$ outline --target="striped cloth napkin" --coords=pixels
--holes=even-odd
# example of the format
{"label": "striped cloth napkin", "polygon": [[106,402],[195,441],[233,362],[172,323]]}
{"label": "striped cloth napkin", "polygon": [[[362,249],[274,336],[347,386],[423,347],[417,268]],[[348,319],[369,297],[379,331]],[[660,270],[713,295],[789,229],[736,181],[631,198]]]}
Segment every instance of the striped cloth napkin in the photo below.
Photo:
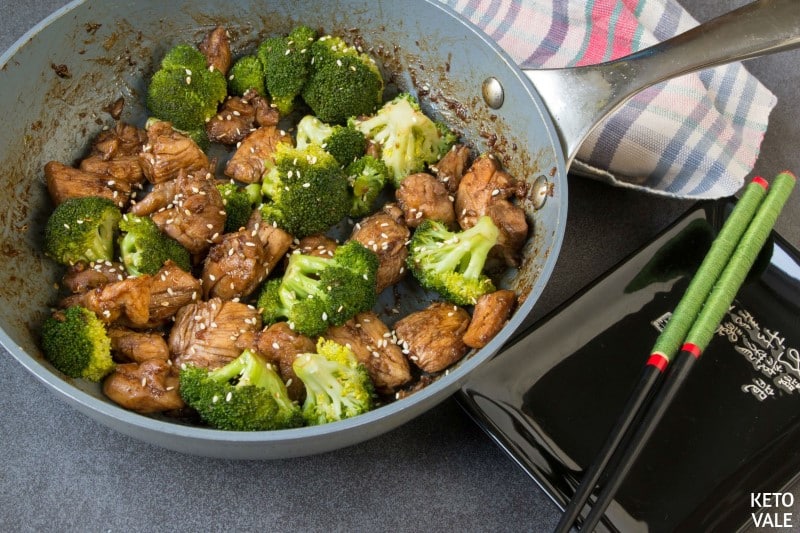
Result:
{"label": "striped cloth napkin", "polygon": [[[676,197],[695,198],[718,198],[732,195],[739,190],[755,164],[771,112],[777,101],[776,97],[738,63],[684,76],[652,87],[638,94],[621,109],[598,126],[581,147],[571,170],[619,185]],[[688,30],[699,23],[675,0],[441,0],[487,32],[522,68],[553,68],[587,65],[618,58]]]}

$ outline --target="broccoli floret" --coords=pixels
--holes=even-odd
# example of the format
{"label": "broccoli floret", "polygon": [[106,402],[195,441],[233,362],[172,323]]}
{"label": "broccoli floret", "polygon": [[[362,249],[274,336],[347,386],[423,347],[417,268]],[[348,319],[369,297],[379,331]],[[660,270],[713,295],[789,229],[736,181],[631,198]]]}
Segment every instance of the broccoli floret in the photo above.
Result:
{"label": "broccoli floret", "polygon": [[381,107],[373,117],[351,119],[351,124],[369,139],[377,143],[381,149],[381,158],[390,170],[395,185],[399,187],[401,181],[408,175],[423,171],[426,165],[436,163],[454,144],[456,137],[443,123],[434,121],[423,113],[417,100],[408,93],[401,93]]}
{"label": "broccoli floret", "polygon": [[374,386],[364,365],[360,363],[350,349],[332,341],[319,338],[317,345],[317,353],[306,353],[297,356],[293,363],[293,368],[298,377],[305,384],[306,396],[302,409],[302,415],[308,425],[318,425],[348,418],[370,411],[374,405]]}
{"label": "broccoli floret", "polygon": [[311,144],[316,144],[322,147],[329,153],[334,156],[341,166],[346,166],[365,154],[366,146],[366,139],[363,133],[349,126],[327,124],[312,115],[306,115],[297,124],[296,144],[299,149]]}
{"label": "broccoli floret", "polygon": [[128,274],[134,276],[144,274],[155,275],[163,266],[169,259],[186,272],[191,269],[190,253],[180,243],[162,232],[151,218],[128,213],[123,216],[119,224],[122,234],[119,240],[120,256]]}
{"label": "broccoli floret", "polygon": [[240,58],[234,62],[228,72],[228,87],[229,93],[234,95],[243,96],[248,90],[253,89],[260,95],[266,96],[265,75],[263,65],[256,55],[248,55]]}
{"label": "broccoli floret", "polygon": [[224,76],[220,71],[207,69],[205,56],[196,48],[183,44],[171,49],[162,61],[160,67],[151,78],[147,91],[146,104],[151,116],[171,122],[175,128],[182,131],[193,132],[204,129],[205,121],[216,113],[219,105],[227,97],[227,84]]}
{"label": "broccoli floret", "polygon": [[118,207],[110,200],[97,197],[81,197],[67,200],[57,206],[46,223],[44,237],[44,249],[47,256],[64,265],[70,265],[80,261],[111,261],[114,257],[115,238],[122,215]]}
{"label": "broccoli floret", "polygon": [[256,431],[291,428],[303,425],[299,406],[290,400],[285,385],[273,367],[255,352],[246,349],[235,359],[221,368],[211,371],[191,365],[180,370],[180,393],[185,402],[197,411],[201,418],[211,426],[218,429],[240,431]]}
{"label": "broccoli floret", "polygon": [[409,246],[408,267],[423,286],[436,291],[447,300],[459,305],[473,305],[482,294],[493,292],[495,288],[490,278],[482,272],[490,249],[497,243],[500,232],[489,216],[481,216],[472,228],[457,232],[450,231],[442,222],[429,219],[424,221],[415,231]]}
{"label": "broccoli floret", "polygon": [[268,324],[286,319],[291,327],[301,333],[311,336],[319,335],[330,325],[341,325],[358,313],[371,309],[375,303],[378,262],[377,255],[356,241],[349,241],[336,249],[332,256],[321,257],[295,253],[291,255],[282,278],[269,280],[262,288],[257,304],[262,313],[263,321]]}
{"label": "broccoli floret", "polygon": [[221,194],[226,213],[225,232],[228,233],[237,231],[246,225],[251,215],[254,208],[261,203],[262,199],[261,192],[261,184],[257,183],[250,184],[242,188],[232,182],[217,183],[217,188]]}
{"label": "broccoli floret", "polygon": [[340,37],[325,35],[311,45],[311,70],[307,81],[302,90],[302,97],[318,118],[325,122],[333,124],[344,124],[349,118],[374,113],[383,100],[384,81],[379,69],[372,58],[352,46],[348,46]]}
{"label": "broccoli floret", "polygon": [[372,156],[366,155],[348,165],[346,172],[352,193],[350,216],[355,217],[361,217],[372,213],[375,209],[375,202],[389,179],[389,171],[385,164],[380,160]]}
{"label": "broccoli floret", "polygon": [[310,48],[316,37],[316,31],[304,25],[296,28],[288,35],[284,37],[271,37],[262,42],[257,49],[257,56],[263,66],[265,77],[265,87],[272,101],[282,115],[290,113],[295,107],[295,102],[308,78],[311,60]]}
{"label": "broccoli floret", "polygon": [[344,170],[332,156],[316,145],[309,145],[301,150],[283,143],[277,146],[274,155],[275,163],[268,163],[268,168],[262,179],[262,193],[269,199],[260,208],[263,219],[276,223],[280,227],[296,237],[301,238],[309,235],[326,231],[345,217],[349,211],[350,203],[348,186]]}
{"label": "broccoli floret", "polygon": [[81,378],[95,382],[99,381],[113,370],[115,366],[111,356],[111,343],[103,323],[93,312],[79,306],[74,306],[55,313],[46,319],[42,327],[41,343],[45,357],[60,371],[72,378]]}

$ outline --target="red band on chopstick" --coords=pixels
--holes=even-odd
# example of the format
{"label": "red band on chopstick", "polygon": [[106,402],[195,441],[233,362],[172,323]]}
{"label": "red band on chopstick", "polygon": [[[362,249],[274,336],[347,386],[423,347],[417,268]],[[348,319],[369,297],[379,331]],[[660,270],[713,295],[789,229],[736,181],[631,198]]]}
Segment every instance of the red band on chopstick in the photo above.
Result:
{"label": "red band on chopstick", "polygon": [[697,360],[702,355],[702,349],[698,346],[692,343],[686,343],[682,346],[681,350],[689,353],[693,355]]}
{"label": "red band on chopstick", "polygon": [[752,183],[755,183],[759,185],[766,190],[770,187],[768,183],[764,178],[760,176],[757,176],[753,178]]}
{"label": "red band on chopstick", "polygon": [[660,372],[664,372],[669,363],[669,361],[663,354],[659,353],[654,353],[650,355],[650,356],[646,364],[650,366],[656,367]]}

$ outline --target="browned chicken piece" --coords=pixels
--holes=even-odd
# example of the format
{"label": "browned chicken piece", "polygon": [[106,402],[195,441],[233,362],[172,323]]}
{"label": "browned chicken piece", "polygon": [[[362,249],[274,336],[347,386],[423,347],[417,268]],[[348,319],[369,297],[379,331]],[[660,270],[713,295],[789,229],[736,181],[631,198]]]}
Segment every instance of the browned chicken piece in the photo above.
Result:
{"label": "browned chicken piece", "polygon": [[[215,297],[225,300],[232,300],[248,296],[265,280],[274,265],[273,258],[269,256],[270,250],[261,243],[256,232],[244,228],[236,232],[225,234],[221,242],[211,247],[203,263],[202,283],[204,298]],[[278,258],[282,257],[286,250],[282,250]]]}
{"label": "browned chicken piece", "polygon": [[150,313],[150,327],[157,327],[173,317],[183,307],[200,299],[201,289],[201,282],[193,276],[176,265],[171,261],[167,261],[161,269],[152,277],[151,290],[151,296],[149,305]]}
{"label": "browned chicken piece", "polygon": [[302,401],[305,396],[305,387],[302,381],[296,376],[292,365],[297,355],[304,353],[313,353],[317,350],[315,343],[311,338],[293,331],[286,322],[278,322],[267,327],[258,334],[256,342],[256,351],[265,356],[270,362],[278,367],[280,375],[286,383],[290,398],[297,401]]}
{"label": "browned chicken piece", "polygon": [[319,234],[317,235],[313,235],[301,238],[294,250],[305,255],[324,257],[331,257],[339,244],[333,239],[324,235]]}
{"label": "browned chicken piece", "polygon": [[273,107],[270,102],[266,97],[258,95],[258,93],[253,90],[248,90],[243,97],[250,100],[255,109],[255,123],[259,126],[277,126],[280,120],[280,114],[277,108]]}
{"label": "browned chicken piece", "polygon": [[179,393],[179,373],[174,370],[169,360],[150,359],[140,363],[135,362],[116,365],[115,370],[103,381],[103,391],[112,401],[125,408],[143,414],[148,414],[182,409],[185,405]]}
{"label": "browned chicken piece", "polygon": [[82,160],[79,165],[80,170],[97,174],[105,175],[108,180],[113,180],[121,183],[114,183],[110,186],[116,187],[116,189],[125,192],[128,197],[134,188],[141,188],[145,180],[138,156],[134,155],[130,155],[122,156],[110,159],[103,159],[102,156],[96,155]]}
{"label": "browned chicken piece", "polygon": [[399,346],[395,342],[394,336],[388,328],[374,312],[365,312],[358,314],[341,326],[330,327],[327,331],[325,337],[351,349],[361,363],[364,364],[377,391],[383,394],[392,394],[399,388],[411,381],[412,377],[409,362]]}
{"label": "browned chicken piece", "polygon": [[127,273],[122,263],[102,262],[93,263],[79,262],[67,268],[62,279],[62,284],[66,289],[75,294],[82,293],[114,281],[121,281],[127,277]]}
{"label": "browned chicken piece", "polygon": [[470,350],[463,341],[463,337],[469,325],[470,317],[467,311],[457,306],[442,302],[434,302],[425,309],[408,315],[397,322],[395,326],[395,332],[403,351],[408,353],[410,361],[424,371],[432,373],[444,370],[462,358]]}
{"label": "browned chicken piece", "polygon": [[141,332],[115,326],[108,329],[108,335],[110,339],[112,352],[116,361],[123,363],[141,363],[150,359],[169,360],[169,350],[165,339],[162,334],[153,332]]}
{"label": "browned chicken piece", "polygon": [[208,301],[192,303],[181,308],[175,316],[175,322],[169,334],[168,344],[175,364],[179,369],[184,365],[193,365],[212,370],[222,367],[240,355],[243,350],[254,345],[256,335],[261,328],[261,316],[254,307],[241,303],[214,298]]}
{"label": "browned chicken piece", "polygon": [[61,301],[61,306],[65,308],[75,305],[80,305],[94,312],[103,322],[110,324],[121,320],[124,324],[136,327],[147,327],[149,320],[149,309],[151,293],[151,278],[148,274],[135,277],[129,277],[123,280],[109,283],[83,293],[69,296]]}
{"label": "browned chicken piece", "polygon": [[439,221],[450,227],[455,226],[456,218],[453,205],[454,199],[444,184],[433,176],[426,173],[416,173],[405,177],[396,192],[397,201],[404,214],[406,225],[415,229],[423,220],[430,219]]}
{"label": "browned chicken piece", "polygon": [[245,229],[251,233],[251,236],[257,237],[261,244],[266,250],[269,262],[265,265],[271,272],[287,252],[293,242],[293,238],[290,234],[271,223],[263,221],[259,210],[255,209],[249,219]]}
{"label": "browned chicken piece", "polygon": [[107,175],[82,170],[65,165],[57,161],[50,161],[44,166],[44,171],[47,188],[52,201],[56,206],[71,198],[79,198],[92,196],[105,198],[112,201],[120,207],[124,207],[128,202],[130,197],[130,185],[123,181],[116,181]]}
{"label": "browned chicken piece", "polygon": [[175,180],[156,184],[146,197],[131,208],[132,213],[139,216],[149,215],[162,231],[180,243],[192,254],[198,254],[207,250],[213,243],[221,242],[226,216],[222,197],[211,174],[206,171],[190,173],[182,169]]}
{"label": "browned chicken piece", "polygon": [[158,184],[176,178],[181,170],[188,171],[199,171],[208,172],[210,168],[210,162],[206,155],[194,140],[185,135],[174,130],[169,122],[159,121],[151,125],[147,131],[147,142],[139,155],[140,163],[145,176],[151,183]]}
{"label": "browned chicken piece", "polygon": [[227,73],[231,65],[232,58],[230,44],[227,31],[224,27],[218,26],[208,34],[200,44],[198,48],[206,57],[208,67],[220,71],[223,75]]}
{"label": "browned chicken piece", "polygon": [[98,156],[104,160],[108,160],[134,156],[138,156],[147,140],[147,135],[146,131],[130,124],[119,122],[114,128],[101,132],[96,138],[91,149],[90,156]]}
{"label": "browned chicken piece", "polygon": [[255,183],[261,179],[265,169],[265,162],[272,160],[276,146],[280,143],[293,143],[290,135],[274,126],[262,126],[251,133],[243,140],[236,151],[226,165],[224,172],[226,176],[245,183]]}
{"label": "browned chicken piece", "polygon": [[465,146],[460,144],[456,144],[443,156],[441,160],[431,167],[431,169],[439,180],[444,183],[450,193],[454,195],[457,191],[464,172],[468,165],[470,157],[470,150]]}
{"label": "browned chicken piece", "polygon": [[357,223],[352,234],[351,238],[377,253],[379,261],[377,276],[376,291],[381,292],[386,288],[399,282],[405,274],[405,266],[408,253],[406,243],[410,236],[410,232],[403,219],[403,213],[396,204],[386,204],[381,211],[375,213]]}
{"label": "browned chicken piece", "polygon": [[474,308],[471,321],[463,339],[465,344],[472,348],[481,348],[488,344],[503,327],[509,318],[516,302],[516,294],[510,290],[499,290],[479,297]]}
{"label": "browned chicken piece", "polygon": [[234,145],[240,142],[255,129],[256,108],[251,102],[243,97],[231,96],[225,100],[217,114],[206,123],[206,131],[210,141],[228,145]]}
{"label": "browned chicken piece", "polygon": [[518,264],[520,248],[527,236],[528,225],[522,208],[512,203],[513,198],[523,198],[527,191],[524,183],[515,179],[501,168],[500,164],[493,156],[482,156],[477,159],[463,176],[456,195],[455,208],[461,228],[466,229],[473,226],[479,217],[486,215],[490,216],[500,231],[498,242],[493,253],[502,257],[507,264],[514,266]]}

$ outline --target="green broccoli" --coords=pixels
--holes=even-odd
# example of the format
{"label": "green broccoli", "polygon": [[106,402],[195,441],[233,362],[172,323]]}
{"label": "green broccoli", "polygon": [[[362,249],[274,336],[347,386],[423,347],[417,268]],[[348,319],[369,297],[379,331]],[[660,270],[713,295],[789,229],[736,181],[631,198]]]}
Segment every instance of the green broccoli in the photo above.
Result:
{"label": "green broccoli", "polygon": [[111,261],[114,257],[115,238],[122,215],[118,207],[110,200],[97,197],[82,197],[69,199],[58,205],[47,220],[44,235],[44,249],[47,256],[64,265],[69,265],[82,261]]}
{"label": "green broccoli", "polygon": [[282,115],[288,114],[295,108],[296,100],[309,76],[311,57],[310,49],[316,38],[316,31],[306,26],[299,26],[288,35],[284,37],[272,37],[267,39],[260,44],[256,53],[262,64],[265,76],[265,87],[273,103]]}
{"label": "green broccoli", "polygon": [[119,239],[119,244],[121,259],[129,275],[134,276],[144,274],[155,275],[163,266],[169,259],[184,271],[191,271],[191,260],[189,252],[177,241],[163,233],[151,218],[128,213],[123,216],[119,224],[122,234]]}
{"label": "green broccoli", "polygon": [[328,125],[312,115],[306,115],[297,124],[296,144],[297,148],[303,148],[310,144],[316,144],[320,146],[336,158],[340,165],[345,166],[364,155],[366,148],[366,139],[363,133],[351,127],[339,125]]}
{"label": "green broccoli", "polygon": [[262,288],[257,304],[265,324],[271,324],[286,318],[291,328],[310,337],[320,334],[330,325],[341,325],[358,313],[371,309],[376,301],[376,290],[378,259],[376,254],[356,241],[349,241],[336,249],[332,256],[326,257],[293,253],[290,257],[283,277],[267,281]]}
{"label": "green broccoli", "polygon": [[349,189],[344,171],[334,157],[316,145],[309,145],[302,149],[298,149],[286,143],[280,143],[274,152],[274,162],[267,162],[268,167],[262,179],[262,192],[268,199],[260,208],[263,219],[271,222],[298,238],[326,231],[345,217],[350,209]]}
{"label": "green broccoli", "polygon": [[436,291],[447,300],[458,305],[474,305],[482,294],[493,292],[495,288],[490,278],[482,272],[489,252],[497,242],[500,232],[490,217],[483,215],[471,228],[458,232],[451,231],[441,222],[429,219],[422,222],[415,231],[410,242],[407,263],[408,267],[424,287]]}
{"label": "green broccoli", "polygon": [[308,425],[318,425],[353,417],[371,410],[374,406],[374,386],[364,365],[360,363],[350,349],[332,341],[320,338],[317,343],[317,353],[307,353],[298,355],[293,362],[293,370],[305,385],[306,396],[302,409],[302,415]]}
{"label": "green broccoli", "polygon": [[348,46],[340,37],[325,35],[311,45],[311,68],[310,73],[301,93],[304,100],[320,120],[333,124],[343,124],[352,117],[374,113],[383,100],[384,81],[380,71],[372,58],[352,46]]}
{"label": "green broccoli", "polygon": [[259,95],[266,96],[265,75],[263,65],[256,55],[248,55],[237,59],[228,71],[228,89],[230,94],[242,96],[250,89],[257,91]]}
{"label": "green broccoli", "polygon": [[217,188],[221,194],[226,213],[225,232],[228,233],[237,231],[246,225],[255,207],[260,204],[262,200],[261,191],[261,184],[257,183],[250,184],[242,188],[232,182],[223,182],[217,184]]}
{"label": "green broccoli", "polygon": [[212,117],[217,111],[219,104],[223,102],[227,95],[227,83],[224,76],[220,71],[207,69],[205,56],[198,50],[190,45],[182,44],[169,51],[162,61],[160,67],[151,78],[147,91],[146,104],[151,115],[170,122],[179,131],[194,132],[204,128],[206,120]]}
{"label": "green broccoli", "polygon": [[194,408],[205,422],[216,429],[240,431],[258,431],[299,427],[303,421],[299,406],[290,400],[286,387],[274,368],[255,352],[247,348],[235,359],[221,368],[210,370],[190,365],[181,369],[179,379],[181,396],[186,404]]}
{"label": "green broccoli", "polygon": [[349,215],[353,217],[362,217],[374,212],[376,200],[382,191],[389,178],[389,171],[383,161],[372,156],[366,155],[348,165],[346,172],[352,193],[352,202]]}
{"label": "green broccoli", "polygon": [[99,381],[113,370],[115,366],[111,356],[111,341],[101,320],[91,311],[79,306],[74,306],[62,311],[57,311],[47,318],[43,324],[41,334],[41,343],[46,359],[52,363],[55,368],[72,378],[81,378],[95,382]]}
{"label": "green broccoli", "polygon": [[374,116],[351,119],[351,124],[369,139],[377,143],[381,149],[381,158],[390,170],[395,186],[399,187],[401,181],[408,175],[423,171],[425,166],[439,161],[455,143],[457,137],[443,123],[434,121],[424,114],[415,98],[408,93],[401,93],[383,105]]}

